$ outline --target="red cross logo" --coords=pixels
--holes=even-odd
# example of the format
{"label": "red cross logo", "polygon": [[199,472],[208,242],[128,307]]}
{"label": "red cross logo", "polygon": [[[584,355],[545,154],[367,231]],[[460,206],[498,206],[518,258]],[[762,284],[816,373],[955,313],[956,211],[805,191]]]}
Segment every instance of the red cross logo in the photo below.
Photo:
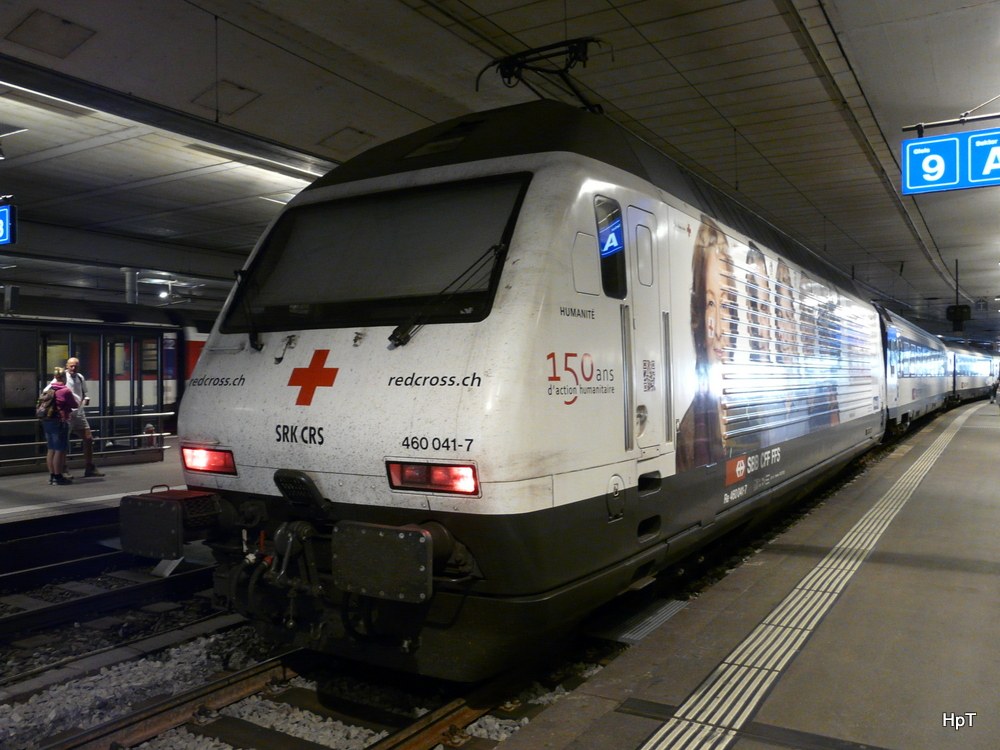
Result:
{"label": "red cross logo", "polygon": [[330,350],[315,350],[309,366],[305,368],[294,368],[287,386],[299,386],[301,389],[296,401],[296,405],[311,405],[316,388],[333,386],[339,368],[326,368],[325,363]]}

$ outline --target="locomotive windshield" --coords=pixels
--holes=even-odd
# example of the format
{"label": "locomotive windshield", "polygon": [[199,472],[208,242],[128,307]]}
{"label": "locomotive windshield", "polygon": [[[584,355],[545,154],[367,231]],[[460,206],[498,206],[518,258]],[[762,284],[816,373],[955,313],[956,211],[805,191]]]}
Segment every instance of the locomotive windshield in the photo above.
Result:
{"label": "locomotive windshield", "polygon": [[[399,325],[419,315],[423,322],[474,322],[484,319],[489,313],[511,233],[530,175],[519,174],[388,192],[291,208],[276,222],[255,261],[241,279],[237,292],[220,329],[226,333],[375,325]],[[453,284],[461,278],[461,289]]]}

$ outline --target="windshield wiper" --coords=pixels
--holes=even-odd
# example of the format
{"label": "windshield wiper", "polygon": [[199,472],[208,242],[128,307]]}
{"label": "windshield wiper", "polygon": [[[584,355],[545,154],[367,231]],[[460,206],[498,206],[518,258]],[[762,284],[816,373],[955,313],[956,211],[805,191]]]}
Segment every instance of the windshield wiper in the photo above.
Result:
{"label": "windshield wiper", "polygon": [[249,342],[251,347],[256,351],[260,351],[263,347],[263,343],[260,338],[260,334],[255,325],[252,309],[246,292],[250,291],[244,287],[247,277],[247,273],[241,269],[237,269],[235,273],[237,281],[237,288],[236,293],[239,297],[241,301],[245,318],[247,323]]}
{"label": "windshield wiper", "polygon": [[492,246],[479,257],[466,269],[428,302],[424,304],[422,309],[406,322],[396,327],[388,338],[391,344],[390,349],[405,346],[424,325],[423,321],[445,306],[455,295],[467,288],[475,281],[481,283],[480,275],[484,269],[492,270],[492,264],[506,246],[501,242]]}

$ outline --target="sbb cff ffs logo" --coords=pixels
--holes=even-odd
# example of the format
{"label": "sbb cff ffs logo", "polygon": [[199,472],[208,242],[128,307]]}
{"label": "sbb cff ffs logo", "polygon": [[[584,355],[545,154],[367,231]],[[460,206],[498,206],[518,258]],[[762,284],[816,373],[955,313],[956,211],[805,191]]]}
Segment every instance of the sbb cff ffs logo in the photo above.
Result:
{"label": "sbb cff ffs logo", "polygon": [[777,464],[781,461],[781,448],[775,447],[753,455],[745,455],[729,460],[726,465],[726,486],[742,481],[758,470]]}
{"label": "sbb cff ffs logo", "polygon": [[745,455],[728,461],[726,467],[726,486],[739,482],[746,478],[747,470],[747,458]]}

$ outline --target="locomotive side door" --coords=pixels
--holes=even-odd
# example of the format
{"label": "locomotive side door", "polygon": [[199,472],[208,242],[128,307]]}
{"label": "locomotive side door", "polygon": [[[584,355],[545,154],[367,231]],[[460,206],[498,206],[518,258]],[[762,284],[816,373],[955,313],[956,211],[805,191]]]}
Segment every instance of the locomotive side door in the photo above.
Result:
{"label": "locomotive side door", "polygon": [[653,457],[662,454],[665,441],[666,407],[668,401],[668,364],[663,343],[666,332],[660,304],[660,288],[656,217],[650,212],[628,205],[627,212],[628,240],[632,250],[631,288],[632,292],[632,357],[633,429],[642,458]]}
{"label": "locomotive side door", "polygon": [[899,332],[896,327],[891,325],[886,327],[886,354],[887,358],[886,377],[886,408],[892,408],[898,405],[898,369],[900,360],[899,355]]}

